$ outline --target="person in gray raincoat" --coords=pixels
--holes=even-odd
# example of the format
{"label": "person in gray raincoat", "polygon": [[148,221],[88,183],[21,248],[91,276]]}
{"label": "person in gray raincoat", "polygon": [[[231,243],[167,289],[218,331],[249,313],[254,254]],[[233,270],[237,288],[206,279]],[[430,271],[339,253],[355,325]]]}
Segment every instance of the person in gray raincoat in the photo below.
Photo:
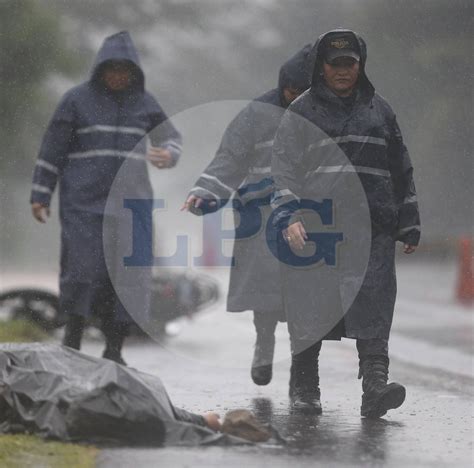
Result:
{"label": "person in gray raincoat", "polygon": [[271,210],[270,205],[273,183],[270,173],[271,151],[274,136],[284,112],[288,105],[309,86],[309,72],[308,61],[311,48],[309,43],[288,60],[280,69],[278,87],[253,100],[235,118],[226,129],[217,153],[191,190],[184,208],[196,214],[205,214],[220,209],[232,196],[237,229],[233,255],[234,263],[231,269],[227,308],[231,312],[254,310],[254,321],[257,337],[251,372],[252,380],[259,385],[267,385],[272,379],[272,365],[275,341],[274,332],[278,321],[285,321],[283,309],[277,259],[272,255],[268,247],[265,228]]}
{"label": "person in gray raincoat", "polygon": [[[120,32],[105,39],[95,61],[89,80],[69,90],[61,100],[45,133],[34,171],[31,198],[33,216],[40,222],[46,221],[53,192],[59,181],[59,211],[61,226],[60,312],[68,315],[63,344],[79,350],[86,317],[93,313],[103,316],[103,329],[106,339],[104,357],[120,362],[122,345],[132,320],[117,296],[106,266],[103,241],[113,242],[114,232],[110,232],[110,239],[103,239],[104,213],[110,189],[123,163],[127,161],[127,173],[121,175],[134,190],[137,198],[153,199],[152,191],[148,176],[147,159],[160,169],[175,166],[181,151],[181,138],[153,96],[145,90],[145,79],[134,44],[128,32]],[[141,282],[141,295],[150,298],[149,282],[145,280]],[[151,135],[152,145],[147,155],[146,135],[157,127]],[[114,222],[120,217],[110,213]]]}
{"label": "person in gray raincoat", "polygon": [[[285,279],[285,304],[292,346],[292,385],[290,389],[294,406],[321,412],[318,367],[321,338],[339,339],[343,336],[356,339],[363,387],[361,415],[380,418],[389,409],[401,406],[405,397],[405,387],[395,383],[388,384],[388,343],[396,294],[396,281],[394,259],[396,241],[403,242],[405,254],[413,253],[420,239],[420,222],[411,162],[393,111],[389,105],[374,89],[365,72],[367,55],[365,41],[351,30],[338,29],[322,35],[313,47],[314,70],[310,89],[292,103],[282,120],[273,147],[272,172],[275,182],[274,221],[279,233],[280,258]],[[341,186],[348,186],[351,173],[362,187],[369,213],[367,236],[361,239],[367,245],[368,259],[367,270],[360,275],[360,289],[343,317],[331,331],[320,336],[322,323],[320,316],[334,311],[324,309],[324,299],[313,278],[325,270],[321,268],[299,273],[293,268],[288,268],[283,252],[289,247],[293,253],[307,249],[310,231],[302,200],[326,198],[323,188],[342,180]],[[363,214],[362,207],[353,211],[349,226],[354,225]],[[345,198],[347,205],[356,194],[347,192]],[[341,162],[338,152],[344,155],[346,162]],[[366,236],[361,226],[360,236]],[[332,300],[326,308],[335,306]]]}

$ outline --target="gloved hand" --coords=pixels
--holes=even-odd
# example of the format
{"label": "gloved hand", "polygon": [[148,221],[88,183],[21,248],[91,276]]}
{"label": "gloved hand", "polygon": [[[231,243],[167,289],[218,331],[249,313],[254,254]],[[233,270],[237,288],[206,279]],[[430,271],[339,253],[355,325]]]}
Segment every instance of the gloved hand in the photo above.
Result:
{"label": "gloved hand", "polygon": [[190,195],[182,206],[181,211],[188,211],[196,215],[200,216],[217,211],[218,205],[217,201],[212,199],[205,199],[200,197],[196,195]]}

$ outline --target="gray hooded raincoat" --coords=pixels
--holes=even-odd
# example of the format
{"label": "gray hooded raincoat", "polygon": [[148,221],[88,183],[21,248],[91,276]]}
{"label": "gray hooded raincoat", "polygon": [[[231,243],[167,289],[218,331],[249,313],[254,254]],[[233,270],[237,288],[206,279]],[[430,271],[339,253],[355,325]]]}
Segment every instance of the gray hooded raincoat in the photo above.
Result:
{"label": "gray hooded raincoat", "polygon": [[[274,242],[272,232],[268,238],[265,228],[271,211],[270,202],[273,189],[273,181],[270,174],[271,155],[274,136],[287,105],[283,96],[283,88],[290,87],[304,90],[308,88],[310,76],[308,66],[308,59],[311,49],[310,45],[306,45],[283,65],[280,70],[278,87],[255,99],[240,112],[227,128],[215,157],[198,180],[190,193],[201,197],[207,201],[216,201],[217,205],[214,210],[223,207],[231,197],[235,213],[236,237],[233,254],[235,264],[231,270],[227,307],[228,311],[237,312],[248,310],[267,311],[283,311],[281,287],[277,258],[271,254],[268,243]],[[200,214],[214,211],[206,203]]]}

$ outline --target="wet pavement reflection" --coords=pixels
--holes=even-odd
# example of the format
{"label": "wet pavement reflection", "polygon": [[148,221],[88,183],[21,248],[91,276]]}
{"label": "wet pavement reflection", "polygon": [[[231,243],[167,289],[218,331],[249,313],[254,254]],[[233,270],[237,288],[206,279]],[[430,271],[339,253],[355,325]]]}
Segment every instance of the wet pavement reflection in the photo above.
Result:
{"label": "wet pavement reflection", "polygon": [[[354,370],[355,359],[351,351],[335,343],[324,350],[321,369],[323,414],[319,416],[291,410],[288,394],[288,362],[276,364],[272,383],[265,387],[257,387],[250,380],[249,369],[214,369],[172,356],[156,345],[130,346],[126,356],[131,365],[159,375],[165,383],[174,403],[191,411],[199,413],[216,409],[222,416],[229,410],[240,408],[251,410],[262,423],[271,425],[284,440],[272,439],[267,443],[241,447],[171,447],[144,450],[125,448],[102,451],[99,457],[99,467],[170,467],[174,468],[195,466],[218,467],[312,467],[316,466],[347,467],[397,467],[401,466],[442,467],[449,465],[458,467],[471,466],[472,444],[472,382],[393,361],[392,369],[396,379],[407,385],[407,400],[401,408],[389,412],[383,419],[371,420],[360,418],[360,405],[361,389]],[[99,354],[100,346],[87,346],[91,354]]]}
{"label": "wet pavement reflection", "polygon": [[275,412],[272,399],[261,397],[252,399],[250,408],[261,422],[272,425],[279,433],[285,442],[285,447],[289,453],[297,456],[312,455],[317,459],[331,459],[335,453],[344,452],[347,462],[356,461],[384,462],[389,449],[387,442],[396,431],[403,431],[404,423],[382,419],[375,420],[361,419],[350,424],[344,422],[334,414],[313,415],[309,415],[299,410],[293,410],[290,405],[287,411]]}
{"label": "wet pavement reflection", "polygon": [[[271,424],[286,442],[280,443],[271,442],[243,447],[171,447],[143,450],[127,448],[101,451],[98,460],[99,468],[135,468],[233,467],[312,468],[316,466],[329,467],[410,467],[443,468],[447,466],[471,467],[473,456],[473,395],[474,381],[469,373],[473,357],[457,348],[454,341],[448,345],[440,338],[434,347],[430,341],[412,338],[402,333],[405,328],[415,330],[429,321],[433,337],[441,335],[450,323],[463,330],[472,330],[472,315],[462,310],[450,310],[447,316],[444,305],[401,299],[391,344],[390,380],[402,383],[407,389],[407,398],[402,406],[376,421],[360,418],[361,381],[357,379],[358,361],[354,343],[350,340],[323,343],[320,366],[323,415],[317,416],[291,411],[288,394],[289,364],[289,348],[286,326],[277,326],[277,349],[272,382],[262,388],[251,382],[250,371],[254,340],[253,325],[248,314],[224,314],[225,304],[217,304],[215,310],[204,313],[161,347],[153,343],[127,343],[124,356],[130,366],[158,376],[162,379],[174,404],[197,413],[213,410],[223,415],[234,408],[251,410],[261,422]],[[410,279],[410,285],[401,285],[401,297],[410,297],[404,290],[415,296],[421,278],[430,278],[431,269],[418,269],[401,276]],[[85,352],[97,356],[102,353],[102,344],[88,342],[84,347]],[[223,290],[228,279],[222,276]],[[437,284],[444,284],[445,274]]]}

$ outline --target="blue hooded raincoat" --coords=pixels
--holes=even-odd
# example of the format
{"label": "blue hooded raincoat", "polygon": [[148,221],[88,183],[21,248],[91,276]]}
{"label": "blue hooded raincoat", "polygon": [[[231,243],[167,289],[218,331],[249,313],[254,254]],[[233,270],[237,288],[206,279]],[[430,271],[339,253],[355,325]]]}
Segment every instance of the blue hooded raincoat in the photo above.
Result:
{"label": "blue hooded raincoat", "polygon": [[[117,298],[111,283],[111,276],[106,267],[103,243],[103,227],[105,209],[109,192],[124,162],[127,161],[126,174],[120,171],[120,177],[131,187],[136,198],[152,198],[152,191],[148,176],[146,157],[147,134],[154,130],[150,135],[152,145],[170,150],[175,165],[181,152],[181,138],[153,96],[145,90],[145,80],[134,45],[128,32],[121,32],[106,38],[98,54],[89,80],[70,90],[63,97],[55,112],[44,136],[34,172],[31,196],[31,203],[40,203],[48,207],[57,183],[59,183],[59,209],[62,232],[61,241],[60,303],[62,311],[86,316],[94,312],[110,312],[112,308],[118,321],[130,321],[130,317]],[[133,66],[132,83],[125,91],[114,92],[105,87],[101,77],[104,67],[109,61],[126,61]],[[143,296],[149,298],[149,283],[141,285]]]}

